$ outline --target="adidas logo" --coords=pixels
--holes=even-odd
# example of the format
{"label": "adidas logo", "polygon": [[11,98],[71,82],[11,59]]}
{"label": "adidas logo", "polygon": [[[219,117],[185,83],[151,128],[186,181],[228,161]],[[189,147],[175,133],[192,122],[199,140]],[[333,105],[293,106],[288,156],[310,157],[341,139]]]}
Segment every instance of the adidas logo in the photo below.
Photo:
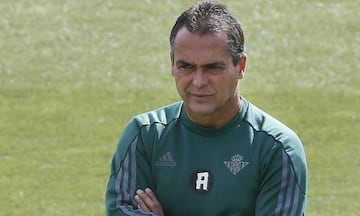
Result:
{"label": "adidas logo", "polygon": [[176,166],[176,163],[172,157],[171,152],[168,152],[163,155],[163,156],[159,158],[159,160],[155,162],[155,166],[167,166],[172,167]]}

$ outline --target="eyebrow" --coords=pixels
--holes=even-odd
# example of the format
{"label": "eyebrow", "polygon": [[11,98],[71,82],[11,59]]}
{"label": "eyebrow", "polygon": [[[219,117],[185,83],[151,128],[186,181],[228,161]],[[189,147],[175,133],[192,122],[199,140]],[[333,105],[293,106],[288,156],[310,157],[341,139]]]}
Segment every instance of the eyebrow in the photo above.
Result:
{"label": "eyebrow", "polygon": [[219,67],[217,66],[224,67],[226,64],[225,63],[220,61],[216,61],[216,62],[209,63],[202,66],[203,67],[208,68]]}
{"label": "eyebrow", "polygon": [[[209,63],[202,65],[201,66],[201,67],[208,68],[210,68],[220,66],[224,67],[226,64],[224,62],[220,61],[217,61]],[[176,65],[182,64],[185,65],[189,65],[196,66],[198,65],[188,62],[187,62],[183,60],[178,60],[177,62],[176,60]]]}
{"label": "eyebrow", "polygon": [[196,65],[189,62],[187,62],[183,60],[178,60],[177,62],[176,60],[176,65],[183,65],[192,66],[196,66]]}

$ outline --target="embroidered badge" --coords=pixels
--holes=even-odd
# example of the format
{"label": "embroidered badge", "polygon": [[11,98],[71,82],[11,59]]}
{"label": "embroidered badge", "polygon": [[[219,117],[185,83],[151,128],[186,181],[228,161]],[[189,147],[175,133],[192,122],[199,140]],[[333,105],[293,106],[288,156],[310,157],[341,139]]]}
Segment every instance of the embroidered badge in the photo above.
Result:
{"label": "embroidered badge", "polygon": [[249,164],[250,162],[243,161],[243,157],[241,155],[237,154],[231,157],[231,161],[224,161],[224,163],[233,175],[235,175],[241,170]]}

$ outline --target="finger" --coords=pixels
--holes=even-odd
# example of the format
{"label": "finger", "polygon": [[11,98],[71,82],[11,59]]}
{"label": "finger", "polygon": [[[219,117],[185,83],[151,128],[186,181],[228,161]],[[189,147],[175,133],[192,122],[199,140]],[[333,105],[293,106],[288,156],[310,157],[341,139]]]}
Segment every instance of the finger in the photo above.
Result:
{"label": "finger", "polygon": [[146,187],[145,192],[151,200],[153,202],[149,203],[146,203],[149,205],[147,205],[150,209],[153,212],[158,214],[159,215],[163,215],[163,212],[162,207],[160,203],[153,192],[150,188],[147,188]]}
{"label": "finger", "polygon": [[146,212],[150,212],[151,211],[147,206],[147,205],[144,200],[145,200],[146,195],[147,196],[149,195],[147,195],[141,190],[137,190],[136,193],[135,197],[134,197],[137,203],[138,203],[138,207],[142,210]]}
{"label": "finger", "polygon": [[146,194],[150,197],[152,201],[158,204],[159,204],[159,202],[156,197],[152,190],[150,188],[146,188],[145,191]]}
{"label": "finger", "polygon": [[139,207],[146,212],[152,212],[157,214],[161,216],[163,215],[163,211],[161,205],[154,194],[151,189],[147,188],[146,187],[145,191],[141,190],[140,189],[136,191],[137,197],[134,198],[137,200],[138,200]]}

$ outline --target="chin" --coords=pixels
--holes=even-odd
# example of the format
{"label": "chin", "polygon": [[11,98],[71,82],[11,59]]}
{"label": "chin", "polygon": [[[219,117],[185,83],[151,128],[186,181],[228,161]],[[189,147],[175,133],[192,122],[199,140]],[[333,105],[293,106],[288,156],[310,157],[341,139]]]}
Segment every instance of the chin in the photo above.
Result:
{"label": "chin", "polygon": [[213,113],[214,113],[215,110],[213,106],[205,105],[200,105],[196,104],[198,105],[191,105],[186,108],[192,113],[198,115],[209,115]]}

